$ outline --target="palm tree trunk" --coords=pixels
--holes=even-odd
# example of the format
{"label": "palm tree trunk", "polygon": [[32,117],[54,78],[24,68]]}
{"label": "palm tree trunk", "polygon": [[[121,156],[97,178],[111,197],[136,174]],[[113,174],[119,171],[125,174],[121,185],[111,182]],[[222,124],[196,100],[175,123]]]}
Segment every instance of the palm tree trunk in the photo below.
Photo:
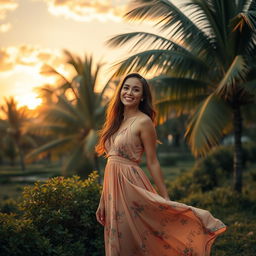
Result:
{"label": "palm tree trunk", "polygon": [[233,189],[241,194],[242,190],[242,145],[241,141],[242,133],[242,121],[240,105],[235,103],[233,106],[233,117],[234,133],[234,137],[235,141],[234,148],[233,169],[234,167],[233,185]]}
{"label": "palm tree trunk", "polygon": [[20,165],[23,172],[24,171],[26,170],[25,164],[23,151],[19,145],[18,148],[20,161]]}

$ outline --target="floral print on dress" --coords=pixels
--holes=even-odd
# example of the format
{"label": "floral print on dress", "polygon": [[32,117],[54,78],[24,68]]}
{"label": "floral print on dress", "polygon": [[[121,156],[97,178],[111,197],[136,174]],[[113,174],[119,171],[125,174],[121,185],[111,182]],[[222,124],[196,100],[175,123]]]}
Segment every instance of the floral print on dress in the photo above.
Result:
{"label": "floral print on dress", "polygon": [[145,209],[145,205],[140,204],[135,201],[133,203],[134,206],[131,206],[130,208],[133,213],[134,218],[135,217],[138,217]]}

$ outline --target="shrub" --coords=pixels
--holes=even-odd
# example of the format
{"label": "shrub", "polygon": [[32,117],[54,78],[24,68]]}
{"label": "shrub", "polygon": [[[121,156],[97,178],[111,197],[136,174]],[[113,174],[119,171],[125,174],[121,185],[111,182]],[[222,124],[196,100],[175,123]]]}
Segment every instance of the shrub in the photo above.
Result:
{"label": "shrub", "polygon": [[33,255],[44,256],[50,256],[54,255],[48,240],[47,238],[41,236],[40,234],[33,225],[31,220],[17,219],[14,214],[8,215],[9,214],[0,213],[0,255],[7,256],[29,256]]}
{"label": "shrub", "polygon": [[[101,186],[97,181],[98,176],[96,172],[92,172],[86,180],[81,180],[77,175],[70,178],[57,177],[50,179],[45,183],[36,182],[33,186],[28,186],[24,188],[23,199],[19,205],[22,215],[19,219],[14,215],[2,215],[0,232],[1,250],[5,253],[0,253],[0,255],[10,256],[15,255],[35,255],[68,256],[100,256],[104,255],[103,236],[103,228],[96,220],[95,212],[96,212],[100,198]],[[14,247],[15,241],[20,241]]]}
{"label": "shrub", "polygon": [[227,183],[228,185],[232,172],[232,150],[227,147],[219,147],[214,150],[206,157],[198,161],[195,166],[191,171],[184,174],[180,176],[174,181],[167,182],[168,191],[172,198],[176,199],[175,200],[183,198],[190,194],[195,193],[210,191],[216,187],[222,186]]}
{"label": "shrub", "polygon": [[161,166],[175,166],[177,164],[178,158],[177,156],[167,155],[160,155],[159,157],[159,161]]}
{"label": "shrub", "polygon": [[3,213],[18,213],[16,214],[20,213],[20,211],[18,207],[17,202],[13,199],[9,198],[11,199],[7,199],[0,202],[0,212]]}
{"label": "shrub", "polygon": [[188,196],[182,200],[185,204],[190,204],[196,207],[205,208],[209,209],[209,211],[218,212],[223,214],[223,218],[225,215],[225,210],[234,212],[243,211],[251,211],[252,213],[256,213],[256,202],[251,199],[248,195],[244,194],[240,194],[226,187],[220,187],[206,193],[198,193],[192,194]]}
{"label": "shrub", "polygon": [[243,146],[244,157],[247,162],[255,163],[256,161],[256,157],[255,159],[256,153],[256,143],[248,143]]}

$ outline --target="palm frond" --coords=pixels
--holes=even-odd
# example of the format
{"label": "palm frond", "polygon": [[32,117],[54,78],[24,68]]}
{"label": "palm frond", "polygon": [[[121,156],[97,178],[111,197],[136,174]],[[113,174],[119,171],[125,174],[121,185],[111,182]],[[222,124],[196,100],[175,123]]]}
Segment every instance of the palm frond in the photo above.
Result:
{"label": "palm frond", "polygon": [[32,145],[30,146],[36,147],[38,146],[36,140],[31,136],[27,134],[26,134],[22,136],[20,140],[20,143],[23,144]]}
{"label": "palm frond", "polygon": [[86,122],[86,115],[85,117],[84,113],[80,112],[78,108],[69,101],[62,95],[63,96],[58,96],[59,101],[58,104],[61,109],[63,109],[68,112],[74,115],[77,119],[78,120],[82,123]]}
{"label": "palm frond", "polygon": [[74,135],[70,135],[72,136],[68,136],[61,138],[56,139],[50,142],[45,144],[34,150],[27,155],[26,154],[26,159],[30,159],[44,152],[47,152],[53,150],[55,151],[59,149],[58,148],[62,147],[69,143],[76,138],[75,137]]}
{"label": "palm frond", "polygon": [[167,73],[170,70],[176,70],[177,76],[188,75],[189,73],[194,75],[203,76],[205,75],[209,68],[206,63],[205,63],[192,55],[187,54],[175,51],[163,50],[150,50],[138,53],[131,56],[114,65],[117,70],[115,74],[116,76],[126,74],[132,71],[143,72],[141,73],[148,72],[155,72],[153,73],[159,72],[163,74]]}
{"label": "palm frond", "polygon": [[145,48],[145,44],[146,44],[152,48],[156,49],[160,49],[179,50],[182,52],[188,52],[188,51],[182,44],[182,42],[177,43],[171,40],[156,34],[146,32],[138,31],[139,32],[135,32],[120,34],[113,37],[106,42],[107,45],[111,47],[119,47],[127,44],[133,42],[131,41],[137,40],[135,44],[132,48],[134,49],[132,50],[137,50],[141,47]]}
{"label": "palm frond", "polygon": [[73,134],[77,131],[74,131],[73,127],[70,127],[66,125],[61,123],[59,124],[55,122],[56,123],[45,123],[45,122],[43,123],[33,124],[33,123],[29,125],[27,129],[29,133],[36,135],[44,136],[53,135],[64,135]]}
{"label": "palm frond", "polygon": [[246,25],[254,32],[256,32],[256,11],[249,11],[247,12],[243,12],[238,14],[234,19],[233,31],[238,30],[242,31],[243,30],[245,25]]}
{"label": "palm frond", "polygon": [[243,57],[243,56],[240,55],[235,57],[232,63],[226,72],[223,78],[220,82],[215,92],[217,94],[215,95],[220,95],[225,98],[228,98],[233,89],[232,85],[233,85],[238,81],[244,80],[246,75],[247,74],[249,69],[245,60]]}
{"label": "palm frond", "polygon": [[93,112],[94,108],[93,104],[93,100],[95,97],[95,94],[93,98],[92,96],[89,88],[87,82],[84,77],[80,75],[76,77],[76,80],[79,84],[79,97],[77,102],[77,106],[80,112],[83,113],[86,118],[86,122],[90,128],[93,124]]}
{"label": "palm frond", "polygon": [[67,110],[62,108],[59,106],[57,105],[53,105],[55,106],[50,106],[47,108],[46,109],[44,114],[45,116],[45,120],[49,122],[61,122],[66,124],[67,125],[72,125],[74,129],[74,127],[79,127],[81,124],[81,120],[80,120],[75,116]]}
{"label": "palm frond", "polygon": [[45,75],[54,75],[60,78],[66,83],[70,83],[70,81],[63,75],[54,68],[51,66],[47,64],[44,64],[44,65],[41,70],[40,73],[40,74]]}
{"label": "palm frond", "polygon": [[160,99],[159,98],[168,96],[169,98],[178,99],[182,98],[184,99],[187,97],[193,97],[199,95],[206,94],[209,90],[209,84],[205,81],[203,81],[187,78],[172,77],[166,76],[159,76],[150,80],[150,82],[153,86],[156,95],[156,99]]}
{"label": "palm frond", "polygon": [[216,47],[215,54],[218,54],[218,58],[221,60],[221,56],[225,55],[226,46],[225,45],[225,39],[226,35],[223,34],[227,32],[220,30],[229,24],[225,24],[223,14],[222,5],[216,4],[217,0],[210,3],[206,1],[194,0],[189,1],[191,2],[185,2],[183,6],[188,10],[188,14],[191,18],[205,34],[207,34],[212,46]]}
{"label": "palm frond", "polygon": [[69,51],[67,50],[63,50],[64,54],[65,55],[67,60],[65,61],[69,64],[74,68],[77,73],[77,74],[81,74],[83,71],[83,63],[80,57],[73,54]]}
{"label": "palm frond", "polygon": [[158,115],[157,114],[158,124],[162,124],[163,123],[170,118],[170,116],[174,114],[177,116],[179,116],[183,114],[189,114],[194,111],[194,110],[206,97],[206,95],[197,95],[197,96],[174,99],[171,97],[165,96],[167,97],[162,97],[156,100],[155,103]]}
{"label": "palm frond", "polygon": [[190,146],[192,151],[195,156],[205,155],[209,152],[211,148],[219,144],[220,140],[223,135],[223,130],[227,124],[230,120],[231,115],[231,111],[228,105],[221,99],[214,96],[212,93],[199,107],[195,114],[192,117],[190,121],[186,131],[185,136]]}
{"label": "palm frond", "polygon": [[244,4],[243,6],[243,10],[244,12],[251,11],[255,11],[256,9],[256,1],[254,0],[243,0]]}
{"label": "palm frond", "polygon": [[156,26],[160,25],[161,29],[166,31],[168,30],[170,37],[174,39],[178,42],[186,42],[187,46],[192,44],[197,47],[195,50],[204,49],[209,53],[213,50],[210,42],[208,36],[189,19],[182,10],[176,6],[171,2],[166,0],[154,0],[150,1],[142,0],[138,0],[136,3],[136,7],[127,13],[125,16],[128,20],[144,20],[146,19],[159,21]]}
{"label": "palm frond", "polygon": [[86,155],[90,156],[88,155],[94,154],[95,145],[96,145],[98,137],[98,135],[96,131],[97,130],[91,129],[90,131],[84,140],[84,145],[83,150],[86,154]]}

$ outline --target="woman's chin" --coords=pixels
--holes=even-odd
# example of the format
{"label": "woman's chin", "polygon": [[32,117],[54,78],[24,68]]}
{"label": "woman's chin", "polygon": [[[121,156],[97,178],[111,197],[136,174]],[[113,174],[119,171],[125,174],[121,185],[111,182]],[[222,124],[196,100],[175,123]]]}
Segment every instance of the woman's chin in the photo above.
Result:
{"label": "woman's chin", "polygon": [[131,102],[123,102],[124,107],[125,107],[133,108],[138,107],[138,106],[139,105],[134,102],[129,103]]}

